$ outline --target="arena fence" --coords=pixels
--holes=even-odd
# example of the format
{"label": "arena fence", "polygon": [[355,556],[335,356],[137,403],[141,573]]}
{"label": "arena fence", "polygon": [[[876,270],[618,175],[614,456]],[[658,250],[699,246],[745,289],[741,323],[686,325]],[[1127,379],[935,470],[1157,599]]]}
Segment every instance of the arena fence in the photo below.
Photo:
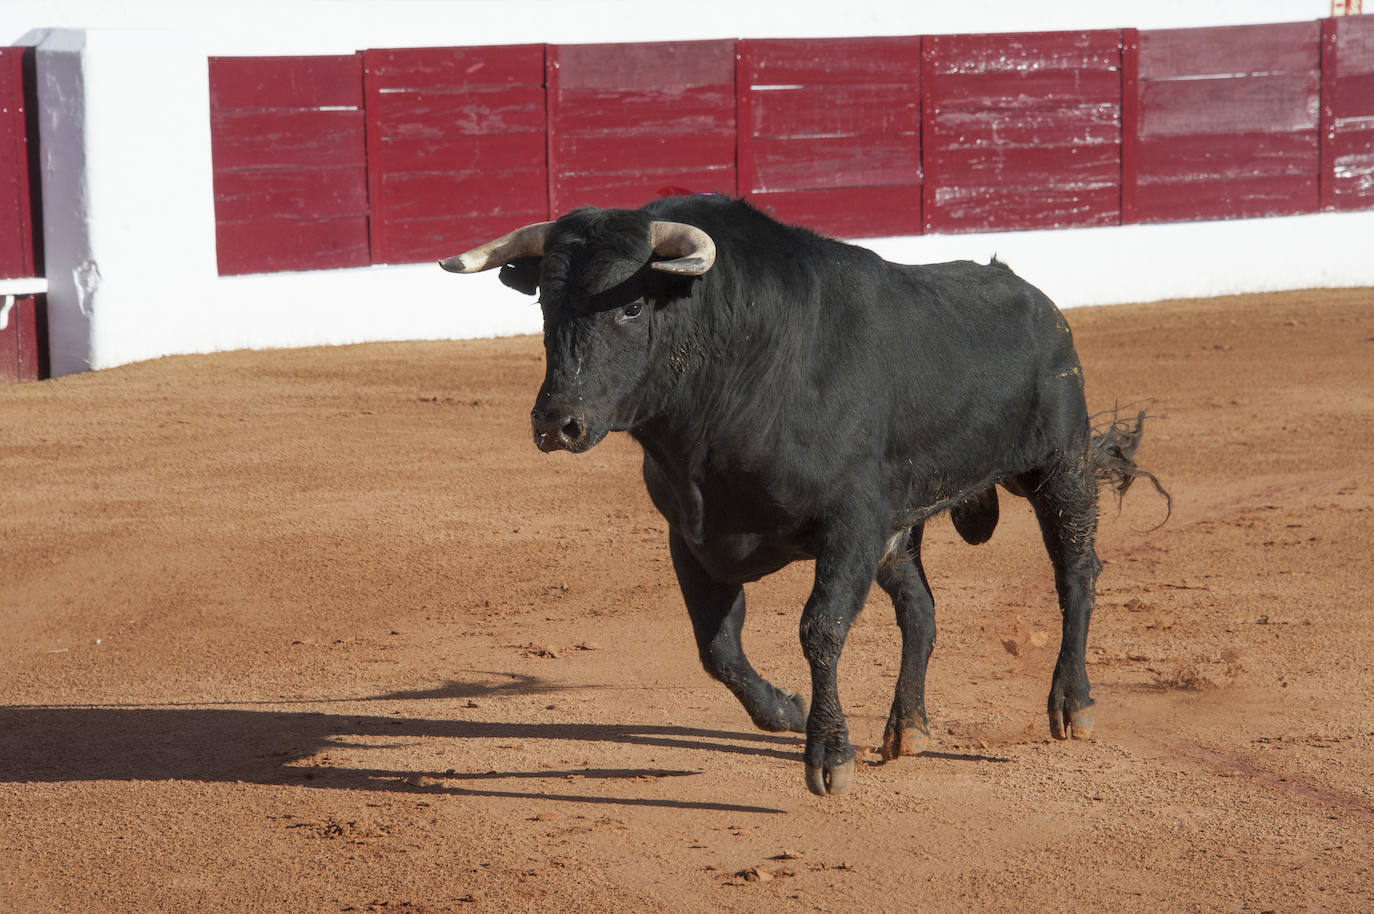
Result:
{"label": "arena fence", "polygon": [[735,40],[603,45],[544,45],[378,50],[333,57],[210,59],[219,265],[222,274],[414,262],[441,257],[526,222],[549,218],[577,205],[636,206],[657,195],[712,192],[743,196],[780,218],[850,238],[1245,218],[1374,208],[1374,15],[1295,23],[1211,28],[783,40]]}
{"label": "arena fence", "polygon": [[35,146],[28,139],[36,131],[32,120],[36,108],[26,93],[34,84],[25,74],[32,69],[32,52],[21,48],[0,48],[0,383],[37,379],[46,375],[45,303],[41,251],[34,227],[40,223],[35,214],[39,205],[30,176],[36,171]]}

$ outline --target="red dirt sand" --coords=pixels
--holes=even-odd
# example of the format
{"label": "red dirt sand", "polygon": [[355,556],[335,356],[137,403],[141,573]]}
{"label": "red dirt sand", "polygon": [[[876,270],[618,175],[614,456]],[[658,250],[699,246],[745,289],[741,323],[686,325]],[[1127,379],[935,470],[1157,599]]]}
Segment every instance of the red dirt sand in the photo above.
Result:
{"label": "red dirt sand", "polygon": [[[933,751],[885,765],[876,756],[899,658],[891,606],[875,592],[844,653],[841,691],[861,758],[848,793],[823,801],[804,789],[800,738],[756,732],[730,695],[701,672],[667,557],[665,527],[642,491],[635,445],[618,435],[583,457],[537,453],[525,419],[543,370],[537,339],[397,344],[172,358],[0,391],[0,903],[4,911],[685,912],[985,910],[1277,911],[1374,909],[1374,622],[1370,552],[1374,526],[1374,290],[1280,294],[1071,311],[1094,408],[1155,397],[1141,460],[1173,490],[1174,515],[1142,484],[1119,513],[1106,497],[1099,543],[1105,566],[1089,649],[1098,708],[1093,740],[1053,743],[1043,712],[1058,635],[1050,571],[1026,503],[1004,496],[1002,525],[989,545],[966,547],[944,520],[925,537],[940,630],[930,675]],[[801,565],[752,587],[747,643],[761,672],[792,689],[807,686],[795,630],[810,571]]]}

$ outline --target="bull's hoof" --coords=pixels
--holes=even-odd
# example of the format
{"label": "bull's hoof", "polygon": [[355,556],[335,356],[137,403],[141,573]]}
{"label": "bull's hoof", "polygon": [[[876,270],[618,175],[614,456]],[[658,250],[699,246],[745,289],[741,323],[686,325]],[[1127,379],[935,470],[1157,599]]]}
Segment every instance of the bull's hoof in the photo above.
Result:
{"label": "bull's hoof", "polygon": [[1094,702],[1089,704],[1073,709],[1051,703],[1049,710],[1049,723],[1051,735],[1057,740],[1074,739],[1086,739],[1090,737],[1093,728]]}
{"label": "bull's hoof", "polygon": [[804,699],[799,693],[785,694],[777,690],[776,700],[767,707],[756,709],[751,715],[752,720],[759,729],[770,732],[805,732],[807,715]]}
{"label": "bull's hoof", "polygon": [[890,761],[904,755],[915,755],[924,751],[930,743],[930,733],[928,727],[921,723],[909,723],[904,726],[896,727],[890,724],[885,730],[883,742],[880,752],[884,761]]}
{"label": "bull's hoof", "polygon": [[823,797],[840,793],[849,785],[854,769],[854,760],[852,757],[840,764],[824,767],[820,766],[806,765],[806,780],[808,788],[813,794]]}

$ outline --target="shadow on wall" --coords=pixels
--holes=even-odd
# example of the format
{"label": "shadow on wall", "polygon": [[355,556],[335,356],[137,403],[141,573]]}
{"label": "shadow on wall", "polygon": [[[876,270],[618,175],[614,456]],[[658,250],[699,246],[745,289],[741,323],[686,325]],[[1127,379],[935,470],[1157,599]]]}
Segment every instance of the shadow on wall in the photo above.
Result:
{"label": "shadow on wall", "polygon": [[[766,756],[800,762],[800,737],[639,724],[515,723],[279,710],[299,703],[272,703],[272,710],[242,707],[0,706],[0,783],[170,780],[394,791],[403,793],[540,799],[602,804],[770,813],[783,810],[743,805],[646,797],[561,794],[540,790],[481,789],[465,785],[480,781],[553,779],[564,783],[570,774],[587,779],[626,780],[691,776],[698,771],[651,769],[597,769],[469,772],[355,768],[299,763],[325,750],[390,748],[375,742],[423,739],[512,741],[530,739],[637,745]],[[492,687],[452,682],[428,692],[397,692],[353,701],[444,699],[552,691],[536,680]]]}

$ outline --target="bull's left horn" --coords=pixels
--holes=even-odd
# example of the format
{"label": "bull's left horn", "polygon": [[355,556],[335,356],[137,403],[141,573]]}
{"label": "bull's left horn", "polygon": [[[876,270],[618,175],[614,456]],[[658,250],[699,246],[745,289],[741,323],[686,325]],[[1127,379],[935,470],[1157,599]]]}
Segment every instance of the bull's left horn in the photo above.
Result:
{"label": "bull's left horn", "polygon": [[652,269],[679,275],[698,276],[703,274],[713,267],[716,254],[715,244],[706,232],[696,227],[676,222],[654,221],[650,227],[650,242],[655,253],[672,259],[650,263]]}
{"label": "bull's left horn", "polygon": [[528,225],[476,248],[440,261],[439,265],[446,271],[458,273],[472,273],[497,268],[521,257],[542,256],[552,222],[541,222]]}

